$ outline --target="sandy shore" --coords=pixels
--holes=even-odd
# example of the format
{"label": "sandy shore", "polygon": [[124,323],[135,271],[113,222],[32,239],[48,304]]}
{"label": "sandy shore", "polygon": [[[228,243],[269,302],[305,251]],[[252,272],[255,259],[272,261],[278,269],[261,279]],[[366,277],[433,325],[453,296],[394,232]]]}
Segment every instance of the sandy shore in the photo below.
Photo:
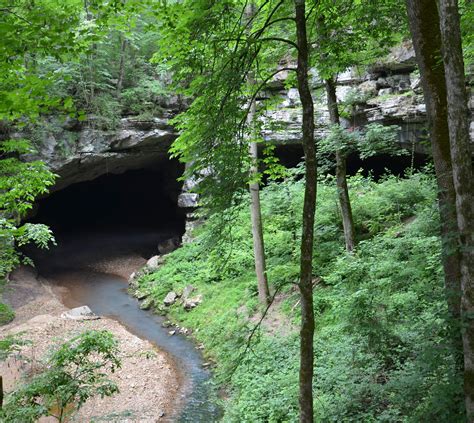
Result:
{"label": "sandy shore", "polygon": [[[22,351],[23,359],[12,357],[0,364],[0,373],[4,378],[4,388],[7,392],[12,389],[31,368],[31,363],[41,359],[56,345],[86,330],[109,330],[114,334],[119,343],[122,368],[110,376],[119,386],[120,392],[113,397],[104,399],[96,398],[90,399],[71,420],[77,422],[103,421],[114,422],[166,422],[173,421],[173,411],[179,409],[182,387],[182,376],[175,367],[172,358],[147,341],[141,339],[131,333],[120,323],[107,318],[89,321],[75,321],[61,318],[61,313],[67,309],[58,299],[66,293],[55,292],[48,282],[37,277],[33,268],[22,267],[12,274],[9,290],[4,297],[15,307],[16,317],[13,322],[0,328],[0,336],[16,333],[33,342]],[[120,267],[115,263],[105,263],[101,266],[104,271],[112,265],[120,276],[128,275],[142,264],[139,259],[130,258],[128,262],[122,262]],[[57,421],[42,418],[41,422]]]}

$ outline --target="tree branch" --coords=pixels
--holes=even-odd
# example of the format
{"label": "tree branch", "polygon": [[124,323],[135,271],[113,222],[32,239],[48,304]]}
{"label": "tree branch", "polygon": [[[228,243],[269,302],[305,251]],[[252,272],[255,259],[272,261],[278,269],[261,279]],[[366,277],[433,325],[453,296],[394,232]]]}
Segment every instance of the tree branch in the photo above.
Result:
{"label": "tree branch", "polygon": [[276,41],[286,43],[290,45],[296,49],[297,51],[298,49],[298,47],[296,43],[290,40],[284,38],[276,37],[267,37],[263,38],[259,38],[258,41]]}
{"label": "tree branch", "polygon": [[[271,74],[261,82],[255,91],[250,99],[249,104],[251,104],[254,100],[255,102],[256,97],[258,94],[267,83],[275,76],[279,73],[285,71],[291,71],[296,72],[296,68],[292,68],[286,67],[285,68],[281,68]],[[250,108],[250,106],[248,106],[243,118],[242,119],[240,125],[241,125],[246,122],[247,118]]]}

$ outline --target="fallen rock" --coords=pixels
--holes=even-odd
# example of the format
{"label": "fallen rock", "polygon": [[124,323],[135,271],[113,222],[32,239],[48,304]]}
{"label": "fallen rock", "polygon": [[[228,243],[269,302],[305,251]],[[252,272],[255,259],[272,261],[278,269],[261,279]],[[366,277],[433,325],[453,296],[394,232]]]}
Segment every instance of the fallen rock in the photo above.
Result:
{"label": "fallen rock", "polygon": [[137,276],[138,276],[136,272],[133,272],[130,276],[128,281],[129,287],[131,290],[135,290],[138,289],[138,280]]}
{"label": "fallen rock", "polygon": [[181,193],[178,197],[178,207],[183,208],[194,208],[198,207],[199,203],[199,195],[195,193]]}
{"label": "fallen rock", "polygon": [[180,246],[181,242],[180,237],[174,237],[161,242],[158,245],[158,250],[160,254],[165,255],[163,254],[168,254],[175,250]]}
{"label": "fallen rock", "polygon": [[184,309],[189,311],[190,310],[198,306],[202,301],[202,295],[198,295],[198,296],[185,300],[183,304]]}
{"label": "fallen rock", "polygon": [[153,308],[154,302],[153,298],[149,297],[147,297],[140,305],[140,309],[145,310],[149,310],[152,306]]}
{"label": "fallen rock", "polygon": [[151,270],[155,270],[161,265],[164,263],[164,259],[162,256],[156,255],[147,260],[146,267]]}
{"label": "fallen rock", "polygon": [[174,330],[168,332],[170,336],[171,336],[175,335],[176,331]]}
{"label": "fallen rock", "polygon": [[184,327],[180,327],[182,328],[179,328],[179,333],[186,335],[188,335],[190,332],[190,330]]}
{"label": "fallen rock", "polygon": [[184,288],[183,292],[182,297],[184,301],[188,299],[190,295],[195,289],[192,285],[188,285]]}
{"label": "fallen rock", "polygon": [[134,292],[134,296],[139,300],[143,300],[150,295],[148,294],[150,293],[143,291],[137,290]]}
{"label": "fallen rock", "polygon": [[164,305],[166,306],[170,306],[175,303],[178,297],[177,293],[173,291],[170,291],[166,296],[163,301]]}
{"label": "fallen rock", "polygon": [[100,317],[94,314],[88,306],[83,306],[75,308],[74,308],[65,312],[61,313],[61,317],[65,319],[76,320],[93,320],[100,319]]}

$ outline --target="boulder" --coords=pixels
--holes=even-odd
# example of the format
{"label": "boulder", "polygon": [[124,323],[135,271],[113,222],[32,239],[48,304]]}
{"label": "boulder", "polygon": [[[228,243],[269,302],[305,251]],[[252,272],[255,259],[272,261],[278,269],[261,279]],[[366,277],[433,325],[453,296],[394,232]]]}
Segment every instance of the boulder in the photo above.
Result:
{"label": "boulder", "polygon": [[138,289],[138,283],[137,276],[138,276],[136,272],[133,272],[130,276],[128,281],[129,287],[129,289],[134,290]]}
{"label": "boulder", "polygon": [[148,297],[143,300],[143,301],[140,305],[140,309],[145,310],[149,310],[152,306],[153,308],[154,302],[153,298],[149,297]]}
{"label": "boulder", "polygon": [[368,80],[359,85],[358,86],[358,90],[365,96],[376,96],[377,94],[377,82],[372,80]]}
{"label": "boulder", "polygon": [[198,295],[198,296],[191,298],[188,299],[183,302],[183,305],[184,309],[189,311],[190,310],[198,306],[202,301],[202,295]]}
{"label": "boulder", "polygon": [[164,258],[158,255],[155,255],[148,260],[146,264],[146,267],[151,270],[155,270],[161,265],[164,263]]}
{"label": "boulder", "polygon": [[379,96],[384,96],[391,95],[393,92],[392,88],[382,88],[384,89],[380,89],[378,93]]}
{"label": "boulder", "polygon": [[192,285],[188,285],[184,288],[183,292],[182,297],[184,301],[188,299],[190,295],[195,289]]}
{"label": "boulder", "polygon": [[88,306],[83,306],[75,308],[74,308],[67,311],[61,314],[61,317],[65,319],[76,320],[95,320],[100,318],[100,317],[94,314]]}
{"label": "boulder", "polygon": [[175,236],[175,237],[166,240],[159,243],[158,246],[158,250],[160,254],[164,255],[170,253],[175,250],[179,247],[181,242],[180,237]]}
{"label": "boulder", "polygon": [[199,195],[195,193],[181,193],[178,197],[178,207],[183,208],[194,208],[198,207],[199,203]]}
{"label": "boulder", "polygon": [[178,297],[177,293],[173,291],[170,291],[166,296],[163,301],[164,305],[166,306],[170,306],[175,303]]}
{"label": "boulder", "polygon": [[141,289],[136,289],[133,293],[134,297],[138,299],[138,300],[142,300],[149,296],[149,292],[140,290]]}

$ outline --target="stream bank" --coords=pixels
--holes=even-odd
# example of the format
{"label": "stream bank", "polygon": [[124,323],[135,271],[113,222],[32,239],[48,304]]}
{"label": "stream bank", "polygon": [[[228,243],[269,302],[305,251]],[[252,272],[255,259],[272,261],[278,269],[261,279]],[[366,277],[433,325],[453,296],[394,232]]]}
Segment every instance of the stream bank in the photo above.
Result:
{"label": "stream bank", "polygon": [[[218,408],[211,399],[211,391],[207,383],[211,376],[209,371],[202,367],[202,357],[191,341],[180,335],[169,336],[167,329],[162,326],[164,319],[140,309],[138,301],[127,294],[127,277],[145,263],[144,252],[159,238],[169,234],[135,233],[120,235],[112,233],[78,234],[74,237],[66,237],[59,240],[59,246],[46,253],[36,254],[35,258],[40,274],[46,279],[27,277],[24,273],[13,277],[13,285],[32,285],[32,279],[37,280],[35,289],[17,286],[11,292],[18,296],[26,292],[43,291],[26,302],[17,297],[17,319],[3,331],[7,332],[21,330],[27,331],[29,339],[44,344],[42,348],[34,347],[43,353],[50,347],[55,337],[68,333],[68,324],[73,332],[85,328],[104,328],[112,331],[125,347],[123,369],[116,374],[121,392],[115,397],[89,401],[75,418],[78,422],[91,421],[91,412],[96,412],[94,421],[141,422],[155,421],[208,422],[217,421],[220,413]],[[107,317],[99,320],[83,322],[67,321],[59,317],[66,307],[70,308],[87,304],[96,314]]]}

